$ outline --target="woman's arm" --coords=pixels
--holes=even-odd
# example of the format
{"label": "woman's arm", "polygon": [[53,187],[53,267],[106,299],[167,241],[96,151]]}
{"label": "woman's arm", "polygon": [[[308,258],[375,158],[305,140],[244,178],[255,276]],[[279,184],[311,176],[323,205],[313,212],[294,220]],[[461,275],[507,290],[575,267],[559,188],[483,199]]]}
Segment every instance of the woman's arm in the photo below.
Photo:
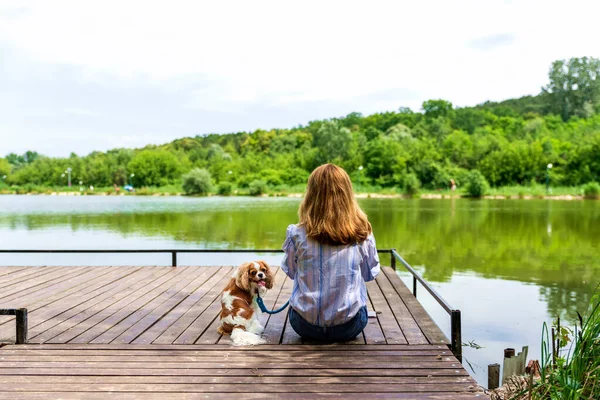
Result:
{"label": "woman's arm", "polygon": [[380,271],[380,264],[378,255],[374,236],[370,234],[363,244],[364,254],[363,259],[361,265],[361,273],[363,278],[366,282],[374,280]]}
{"label": "woman's arm", "polygon": [[286,238],[282,248],[284,252],[284,255],[281,266],[282,270],[292,279],[294,279],[296,274],[297,268],[296,258],[295,251],[295,244],[293,240],[293,233],[294,225],[290,225],[287,229],[286,234]]}

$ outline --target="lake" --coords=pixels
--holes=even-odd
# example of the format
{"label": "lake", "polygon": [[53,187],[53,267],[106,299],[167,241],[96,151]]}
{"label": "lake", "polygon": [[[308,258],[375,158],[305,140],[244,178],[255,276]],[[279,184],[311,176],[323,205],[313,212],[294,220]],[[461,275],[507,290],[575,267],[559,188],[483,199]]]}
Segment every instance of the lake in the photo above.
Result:
{"label": "lake", "polygon": [[[502,361],[504,348],[528,345],[530,357],[539,359],[542,322],[550,322],[558,316],[572,324],[578,311],[584,313],[600,276],[600,203],[596,201],[423,199],[385,199],[359,199],[373,226],[378,248],[394,248],[428,280],[451,305],[462,310],[463,342],[472,341],[483,348],[464,347],[464,365],[483,386],[487,385],[487,364]],[[276,249],[282,245],[287,225],[297,221],[298,198],[228,198],[59,196],[6,196],[0,196],[0,249],[116,249],[189,248],[238,249],[249,248]],[[170,265],[170,255],[77,254],[0,254],[0,265]],[[279,255],[179,254],[179,264],[237,264],[248,259],[261,258],[273,263],[279,263]],[[449,317],[421,288],[418,298],[449,337]],[[407,273],[399,273],[411,288],[412,282]],[[389,255],[381,254],[381,262],[389,266]]]}

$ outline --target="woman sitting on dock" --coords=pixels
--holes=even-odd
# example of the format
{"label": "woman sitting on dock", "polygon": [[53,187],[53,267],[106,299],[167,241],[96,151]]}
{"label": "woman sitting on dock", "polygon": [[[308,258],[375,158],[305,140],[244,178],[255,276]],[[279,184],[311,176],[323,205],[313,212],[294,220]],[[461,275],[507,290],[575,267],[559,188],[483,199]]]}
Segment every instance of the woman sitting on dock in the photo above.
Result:
{"label": "woman sitting on dock", "polygon": [[351,340],[360,334],[368,323],[366,281],[372,281],[381,270],[371,225],[355,199],[350,178],[343,169],[332,164],[326,164],[315,169],[309,177],[306,194],[299,208],[299,224],[288,226],[283,249],[285,253],[281,268],[294,282],[290,305],[289,318],[292,328],[302,337],[309,340],[330,342]]}

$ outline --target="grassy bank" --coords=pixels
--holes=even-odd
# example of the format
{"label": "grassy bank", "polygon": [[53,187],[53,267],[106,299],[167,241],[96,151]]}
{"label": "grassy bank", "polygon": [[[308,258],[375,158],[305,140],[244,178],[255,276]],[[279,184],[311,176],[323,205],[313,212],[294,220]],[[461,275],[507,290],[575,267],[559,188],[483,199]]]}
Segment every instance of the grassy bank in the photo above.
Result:
{"label": "grassy bank", "polygon": [[[32,185],[20,186],[0,185],[0,194],[41,195],[94,195],[158,196],[184,195],[183,189],[178,185],[136,188],[135,192],[128,192],[122,189],[117,192],[113,187],[103,187],[91,189],[77,186],[70,187],[64,186],[49,187]],[[536,199],[548,198],[559,199],[582,199],[584,195],[583,186],[565,187],[553,187],[547,192],[545,186],[540,185],[534,186],[508,186],[488,189],[485,198]],[[408,197],[402,188],[393,187],[389,188],[384,188],[377,186],[354,184],[355,191],[359,197]],[[301,196],[305,189],[305,185],[281,186],[267,186],[261,196]],[[469,197],[464,189],[460,188],[455,191],[447,190],[420,190],[413,198],[452,198]],[[232,187],[231,196],[247,196],[251,195],[249,188]],[[218,195],[217,188],[208,195]]]}

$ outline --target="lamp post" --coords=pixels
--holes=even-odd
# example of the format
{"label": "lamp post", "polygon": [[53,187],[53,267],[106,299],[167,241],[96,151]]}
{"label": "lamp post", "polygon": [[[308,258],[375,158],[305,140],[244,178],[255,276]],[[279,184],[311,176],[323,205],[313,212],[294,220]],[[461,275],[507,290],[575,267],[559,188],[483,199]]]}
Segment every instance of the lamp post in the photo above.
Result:
{"label": "lamp post", "polygon": [[552,168],[553,167],[551,163],[550,162],[547,166],[546,177],[546,189],[547,193],[550,193],[550,189],[549,185],[550,181],[550,171]]}
{"label": "lamp post", "polygon": [[71,187],[71,172],[72,170],[69,166],[69,169],[68,167],[66,171],[65,169],[65,173],[68,174],[68,187]]}
{"label": "lamp post", "polygon": [[129,185],[133,187],[132,183],[132,179],[135,175],[133,172],[130,176]]}
{"label": "lamp post", "polygon": [[363,174],[362,172],[364,168],[361,164],[358,168],[358,174],[359,184],[363,185],[362,184],[363,180]]}

